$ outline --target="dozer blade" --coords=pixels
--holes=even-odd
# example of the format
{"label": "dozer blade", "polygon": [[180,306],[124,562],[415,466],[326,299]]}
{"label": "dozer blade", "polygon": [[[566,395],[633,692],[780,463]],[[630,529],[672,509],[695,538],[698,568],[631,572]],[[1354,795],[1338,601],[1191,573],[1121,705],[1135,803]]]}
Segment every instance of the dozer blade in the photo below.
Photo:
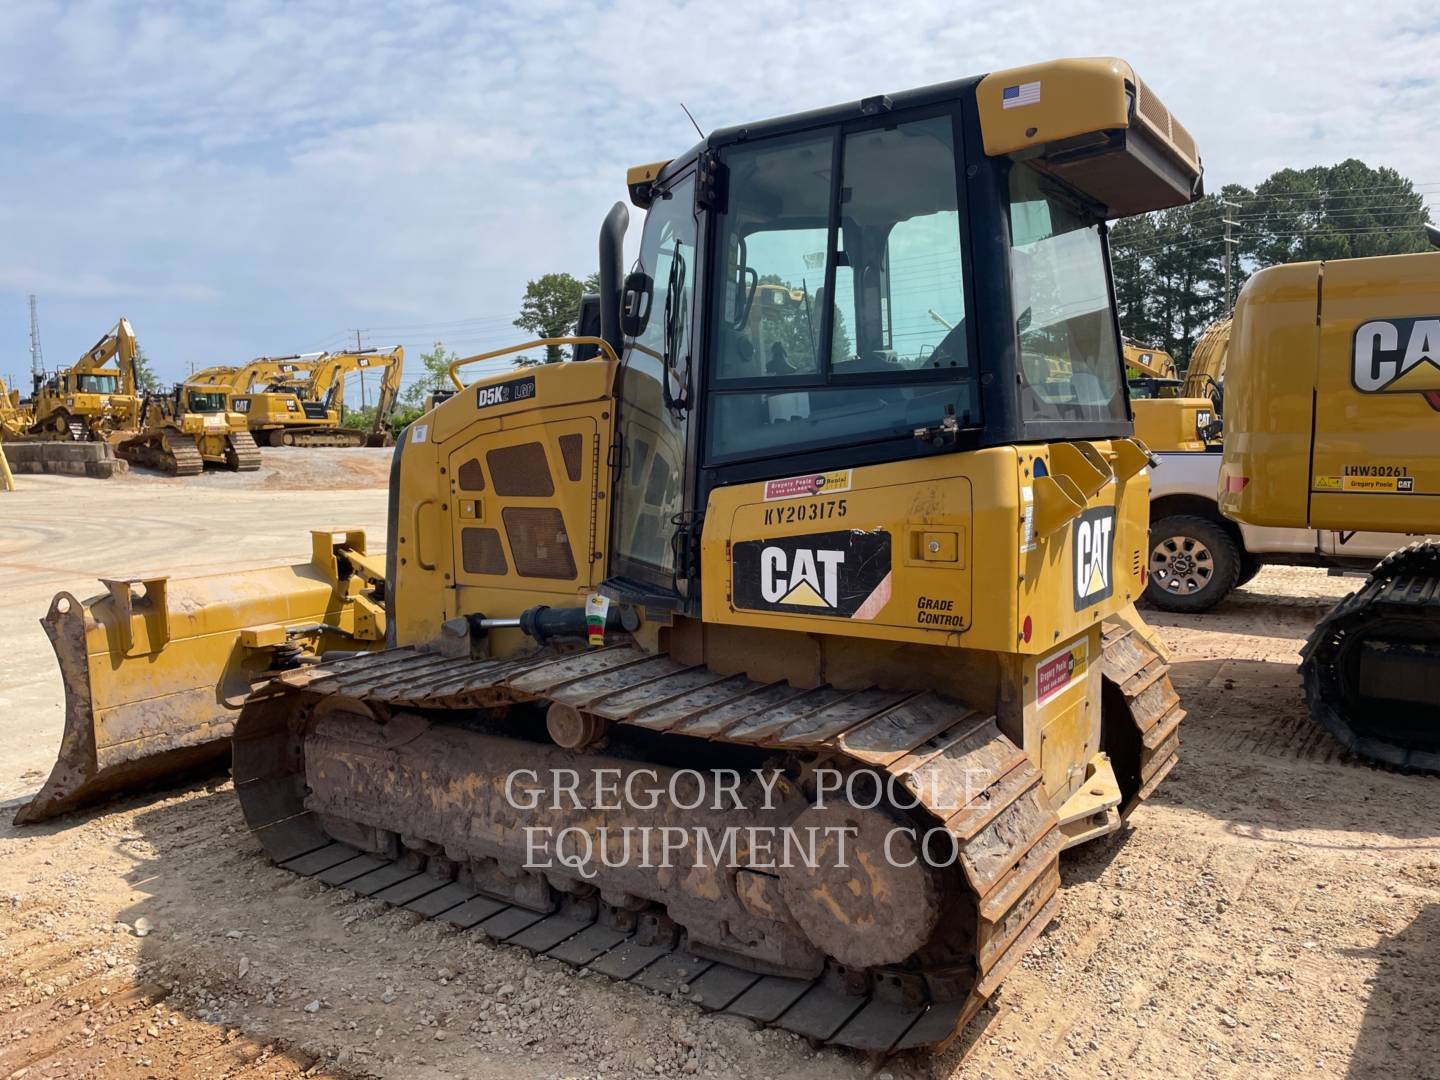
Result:
{"label": "dozer blade", "polygon": [[384,638],[384,611],[368,588],[378,577],[378,567],[366,558],[363,531],[312,531],[312,557],[308,563],[173,580],[163,577],[101,581],[107,591],[82,603],[65,591],[56,596],[42,622],[61,667],[65,697],[64,729],[58,759],[41,791],[16,814],[15,824],[33,823],[106,798],[179,777],[225,759],[235,718],[254,681],[313,660],[325,651],[379,648]]}

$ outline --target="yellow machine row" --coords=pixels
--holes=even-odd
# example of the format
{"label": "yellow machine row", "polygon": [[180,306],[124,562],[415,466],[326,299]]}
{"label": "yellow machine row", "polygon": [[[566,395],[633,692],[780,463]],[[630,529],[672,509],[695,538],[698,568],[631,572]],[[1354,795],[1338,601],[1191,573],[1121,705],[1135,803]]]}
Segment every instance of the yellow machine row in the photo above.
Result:
{"label": "yellow machine row", "polygon": [[[285,358],[288,369],[265,374],[231,397],[231,409],[243,415],[254,438],[263,445],[334,446],[383,446],[392,444],[386,422],[397,398],[403,372],[403,347],[395,346],[390,349],[318,354]],[[379,373],[374,421],[368,431],[343,425],[343,414],[347,375],[361,377],[372,371]]]}
{"label": "yellow machine row", "polygon": [[1395,533],[1396,552],[1376,566],[1364,586],[1341,602],[1321,621],[1304,649],[1301,673],[1313,718],[1357,756],[1405,768],[1440,773],[1440,544],[1430,539],[1405,544],[1408,536],[1440,533],[1440,252],[1295,264],[1265,269],[1251,278],[1237,301],[1228,355],[1225,457],[1221,475],[1221,508],[1227,516],[1254,525],[1348,531],[1363,529]]}
{"label": "yellow machine row", "polygon": [[[1201,192],[1201,166],[1191,137],[1125,62],[1092,58],[1034,65],[718,131],[679,158],[630,170],[630,202],[647,212],[634,271],[622,272],[628,209],[616,203],[600,229],[600,295],[581,309],[582,337],[516,345],[574,344],[576,361],[464,383],[413,424],[395,449],[384,582],[342,585],[364,559],[317,541],[317,595],[351,599],[344,653],[293,666],[274,613],[258,638],[243,626],[262,598],[186,625],[169,609],[168,637],[140,636],[145,617],[116,588],[72,617],[76,645],[62,655],[76,747],[108,723],[85,712],[103,671],[117,705],[195,638],[182,687],[251,653],[241,675],[260,684],[235,717],[238,681],[174,697],[174,713],[212,736],[234,727],[233,778],[246,821],[282,866],[661,993],[686,985],[706,1006],[856,1049],[884,1052],[944,1045],[977,1011],[1054,915],[1061,849],[1112,833],[1176,763],[1181,713],[1163,655],[1133,608],[1142,586],[1150,454],[1133,436],[1108,260],[1106,220],[1187,203]],[[600,805],[602,775],[687,791],[720,771],[747,778],[731,802],[691,812],[677,800]],[[746,841],[706,860],[705,843],[758,830],[830,839],[795,863]],[[534,829],[584,836],[600,859],[537,858]],[[538,796],[568,776],[573,800],[555,806]],[[672,830],[695,839],[661,852],[647,839]],[[368,651],[382,599],[385,648]]]}

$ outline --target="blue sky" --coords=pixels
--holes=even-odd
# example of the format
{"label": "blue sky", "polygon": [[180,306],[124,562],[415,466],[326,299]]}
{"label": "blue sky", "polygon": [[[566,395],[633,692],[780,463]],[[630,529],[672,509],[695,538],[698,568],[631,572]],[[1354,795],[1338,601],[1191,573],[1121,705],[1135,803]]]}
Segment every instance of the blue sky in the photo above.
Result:
{"label": "blue sky", "polygon": [[1440,113],[1440,27],[1430,3],[1279,2],[1230,14],[1192,3],[971,3],[948,0],[727,3],[621,0],[605,3],[286,3],[264,0],[208,4],[5,1],[0,46],[0,377],[29,370],[27,293],[38,293],[46,360],[71,362],[123,314],[130,318],[161,376],[175,377],[196,366],[341,345],[361,328],[367,344],[402,344],[414,355],[438,338],[465,354],[519,341],[510,324],[528,279],[551,270],[592,271],[599,219],[623,191],[625,166],[670,157],[696,141],[680,100],[707,129],[1061,55],[1119,55],[1129,59],[1198,138],[1210,183],[1254,182],[1280,166],[1331,163],[1352,156],[1401,169],[1440,202],[1440,158],[1432,123]]}

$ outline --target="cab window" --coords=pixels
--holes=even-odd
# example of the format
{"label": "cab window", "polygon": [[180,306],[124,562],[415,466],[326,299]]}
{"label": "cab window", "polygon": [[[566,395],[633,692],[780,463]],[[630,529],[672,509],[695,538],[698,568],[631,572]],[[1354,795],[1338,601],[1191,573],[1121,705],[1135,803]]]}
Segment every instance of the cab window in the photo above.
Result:
{"label": "cab window", "polygon": [[92,374],[82,373],[77,376],[77,391],[82,393],[105,394],[113,394],[118,392],[118,377],[112,374]]}
{"label": "cab window", "polygon": [[946,113],[902,122],[784,137],[728,150],[728,203],[718,225],[718,280],[711,343],[706,445],[710,463],[858,442],[908,437],[953,415],[963,427],[980,424],[979,396],[966,321],[965,265],[956,168],[955,119]]}
{"label": "cab window", "polygon": [[1070,194],[1028,165],[1015,166],[1009,179],[1013,313],[1019,349],[1022,419],[1124,422],[1126,415],[1122,383],[1122,360],[1114,320],[1102,223],[1087,213]]}
{"label": "cab window", "polygon": [[203,392],[191,391],[188,395],[188,410],[197,413],[217,413],[225,411],[225,394],[221,392]]}

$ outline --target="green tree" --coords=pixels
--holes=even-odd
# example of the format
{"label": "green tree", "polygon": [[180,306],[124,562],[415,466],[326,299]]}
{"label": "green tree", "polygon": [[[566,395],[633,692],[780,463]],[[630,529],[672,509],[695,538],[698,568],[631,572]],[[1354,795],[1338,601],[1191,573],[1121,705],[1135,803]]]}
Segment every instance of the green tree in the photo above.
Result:
{"label": "green tree", "polygon": [[1422,226],[1428,219],[1423,196],[1415,191],[1413,183],[1391,168],[1373,168],[1354,158],[1335,165],[1277,171],[1256,188],[1253,198],[1237,210],[1242,229],[1242,253],[1260,266],[1289,262],[1399,254],[1427,250],[1429,245]]}
{"label": "green tree", "polygon": [[[590,277],[583,281],[566,272],[548,273],[528,283],[519,314],[513,324],[539,338],[571,336],[575,328],[581,298],[591,282]],[[561,345],[546,345],[544,363],[557,363],[566,359],[567,353]],[[528,366],[539,362],[522,356],[517,362],[520,366]],[[598,289],[598,275],[591,275],[596,279]]]}
{"label": "green tree", "polygon": [[427,397],[436,390],[452,385],[449,376],[449,365],[459,358],[458,354],[447,350],[441,341],[435,341],[431,350],[419,356],[425,373],[400,393],[400,401],[402,405],[418,410],[422,408]]}
{"label": "green tree", "polygon": [[[1388,167],[1376,169],[1354,159],[1332,166],[1279,170],[1254,189],[1228,184],[1220,192],[1189,205],[1118,222],[1111,229],[1111,250],[1121,327],[1128,336],[1166,348],[1184,366],[1199,332],[1210,322],[1229,313],[1234,296],[1253,271],[1277,263],[1423,251],[1429,246],[1423,227],[1429,216],[1412,182]],[[1225,293],[1226,218],[1233,241],[1230,296]]]}
{"label": "green tree", "polygon": [[141,346],[137,344],[134,362],[136,382],[140,393],[159,391],[162,383],[154,373],[149,360]]}

